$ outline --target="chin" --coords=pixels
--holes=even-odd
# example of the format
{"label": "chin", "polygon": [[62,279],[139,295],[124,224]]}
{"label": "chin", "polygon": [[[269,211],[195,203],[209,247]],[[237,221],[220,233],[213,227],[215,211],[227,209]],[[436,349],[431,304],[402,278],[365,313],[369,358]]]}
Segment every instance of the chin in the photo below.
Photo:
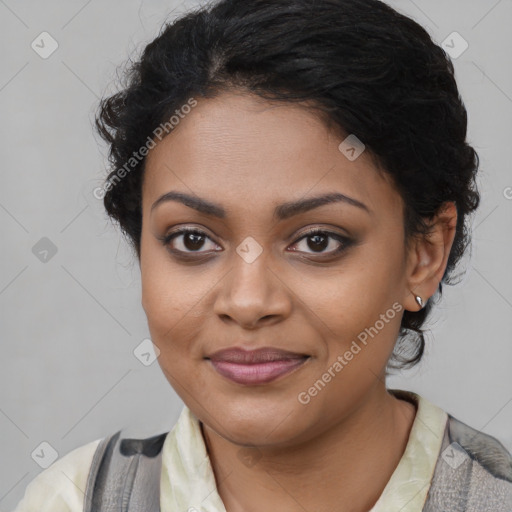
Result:
{"label": "chin", "polygon": [[222,402],[218,404],[209,404],[208,410],[216,411],[207,418],[199,418],[220,436],[233,443],[243,446],[262,446],[283,445],[301,436],[302,432],[307,429],[306,421],[307,417],[303,408],[300,404],[296,404],[296,409],[284,406],[282,401],[276,401],[265,404],[243,398],[238,401]]}

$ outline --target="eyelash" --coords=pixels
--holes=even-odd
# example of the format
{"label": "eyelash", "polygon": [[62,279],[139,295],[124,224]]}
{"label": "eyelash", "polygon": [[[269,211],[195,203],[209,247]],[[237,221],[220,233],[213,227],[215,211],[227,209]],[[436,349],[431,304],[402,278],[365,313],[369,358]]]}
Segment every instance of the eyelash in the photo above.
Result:
{"label": "eyelash", "polygon": [[[343,253],[353,242],[353,240],[347,237],[337,233],[328,231],[320,228],[314,228],[301,234],[301,236],[291,245],[295,245],[303,240],[316,235],[324,235],[337,241],[341,244],[339,248],[333,251],[318,253],[307,253],[322,256],[326,255],[333,257]],[[186,259],[198,259],[193,256],[191,258],[190,255],[202,253],[198,251],[183,251],[169,248],[170,242],[179,236],[186,234],[196,234],[211,239],[206,233],[196,228],[183,228],[179,230],[159,238],[162,243],[168,250],[179,258]]]}

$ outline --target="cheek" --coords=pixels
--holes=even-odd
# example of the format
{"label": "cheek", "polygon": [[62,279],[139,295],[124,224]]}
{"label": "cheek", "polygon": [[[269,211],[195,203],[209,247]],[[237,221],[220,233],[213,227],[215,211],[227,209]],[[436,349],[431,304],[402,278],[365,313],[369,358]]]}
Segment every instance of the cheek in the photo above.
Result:
{"label": "cheek", "polygon": [[373,323],[380,313],[384,313],[399,296],[397,283],[399,278],[395,263],[387,261],[377,253],[360,251],[358,255],[351,261],[346,260],[345,264],[330,272],[324,270],[320,273],[303,273],[297,285],[302,301],[327,324],[346,328],[355,325],[366,325],[370,322]]}
{"label": "cheek", "polygon": [[186,283],[178,277],[155,272],[153,268],[142,277],[142,293],[144,308],[147,318],[148,326],[155,341],[163,351],[169,344],[177,345],[185,342],[183,341],[190,329],[194,329],[196,322],[198,304],[196,304],[200,298],[193,293],[189,291],[190,281]]}
{"label": "cheek", "polygon": [[190,290],[194,289],[190,281],[183,278],[182,274],[176,271],[172,271],[167,263],[167,268],[154,265],[148,260],[141,267],[143,303],[152,342],[157,346],[160,352],[157,360],[162,372],[178,395],[186,402],[191,400],[187,393],[197,394],[202,385],[202,377],[195,369],[196,362],[202,355],[194,341],[199,336],[201,323],[197,319],[200,298]]}
{"label": "cheek", "polygon": [[160,349],[159,361],[163,369],[174,372],[179,372],[179,366],[187,366],[203,356],[197,343],[203,322],[212,306],[208,299],[208,291],[212,289],[218,281],[213,275],[209,277],[197,267],[187,267],[172,262],[166,250],[161,248],[152,247],[142,252],[141,260],[142,303],[153,343]]}
{"label": "cheek", "polygon": [[331,361],[348,350],[354,340],[364,349],[353,359],[365,364],[369,361],[384,362],[392,349],[397,338],[403,309],[399,301],[401,297],[400,251],[394,249],[382,241],[377,240],[367,244],[333,271],[311,274],[303,273],[301,277],[300,290],[301,302],[306,305],[304,310],[326,341],[328,357]]}
{"label": "cheek", "polygon": [[145,247],[141,255],[141,289],[142,304],[147,317],[148,323],[154,342],[158,345],[165,345],[167,339],[171,339],[175,336],[173,326],[179,325],[179,322],[186,318],[187,313],[192,307],[194,299],[190,284],[185,282],[182,272],[173,270],[173,266],[169,264],[169,258],[164,250],[153,247]]}

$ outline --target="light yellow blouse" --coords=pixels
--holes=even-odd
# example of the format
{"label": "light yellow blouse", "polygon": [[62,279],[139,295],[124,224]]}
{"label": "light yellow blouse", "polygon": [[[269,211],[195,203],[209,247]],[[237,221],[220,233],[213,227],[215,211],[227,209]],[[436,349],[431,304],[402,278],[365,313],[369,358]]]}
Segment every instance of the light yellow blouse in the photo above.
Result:
{"label": "light yellow blouse", "polygon": [[[215,479],[201,431],[199,421],[185,405],[177,422],[165,439],[162,450],[161,495],[160,500],[161,512],[227,512],[217,491]],[[401,390],[388,390],[394,394],[404,394],[417,404],[417,412],[404,453],[379,499],[370,512],[389,512],[394,509],[403,512],[421,512],[425,501],[440,450],[447,417],[446,412],[415,393]],[[25,495],[13,512],[82,512],[85,489],[89,470],[95,450],[101,439],[97,439],[70,452],[59,459],[30,482],[25,491]]]}

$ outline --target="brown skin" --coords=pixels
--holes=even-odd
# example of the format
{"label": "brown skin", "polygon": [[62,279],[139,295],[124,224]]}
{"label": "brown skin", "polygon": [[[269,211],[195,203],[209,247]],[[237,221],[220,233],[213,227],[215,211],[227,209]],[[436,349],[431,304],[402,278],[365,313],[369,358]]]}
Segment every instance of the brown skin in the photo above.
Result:
{"label": "brown skin", "polygon": [[[399,332],[402,310],[306,405],[299,402],[298,394],[308,390],[361,333],[397,302],[410,312],[419,310],[414,294],[426,300],[434,294],[443,275],[455,233],[456,211],[452,202],[435,220],[431,236],[416,238],[407,252],[404,247],[403,202],[397,190],[377,173],[366,152],[351,163],[337,148],[341,140],[312,113],[296,105],[270,103],[248,94],[229,92],[212,99],[199,99],[196,107],[148,154],[143,189],[143,223],[141,245],[142,304],[146,313],[153,342],[160,350],[159,363],[170,384],[200,421],[221,497],[228,512],[368,511],[378,499],[404,452],[415,415],[414,405],[392,396],[385,388],[385,369]],[[253,348],[269,346],[310,355],[310,359],[298,369],[265,385],[247,386],[234,383],[216,372],[205,357],[217,350],[234,346]],[[365,203],[371,212],[340,202],[326,205],[278,222],[272,215],[275,205],[337,191]],[[174,189],[222,205],[227,211],[224,219],[209,216],[175,201],[164,202],[151,213],[151,206],[160,196]],[[158,238],[186,225],[206,232],[206,238],[195,244],[184,234],[169,242],[169,247],[192,254],[193,262],[185,263],[170,253]],[[332,237],[319,247],[303,232],[315,226],[354,239],[340,256],[328,256],[341,245]],[[264,251],[249,264],[235,250],[250,235]],[[246,464],[241,454],[255,453],[254,463]]]}

